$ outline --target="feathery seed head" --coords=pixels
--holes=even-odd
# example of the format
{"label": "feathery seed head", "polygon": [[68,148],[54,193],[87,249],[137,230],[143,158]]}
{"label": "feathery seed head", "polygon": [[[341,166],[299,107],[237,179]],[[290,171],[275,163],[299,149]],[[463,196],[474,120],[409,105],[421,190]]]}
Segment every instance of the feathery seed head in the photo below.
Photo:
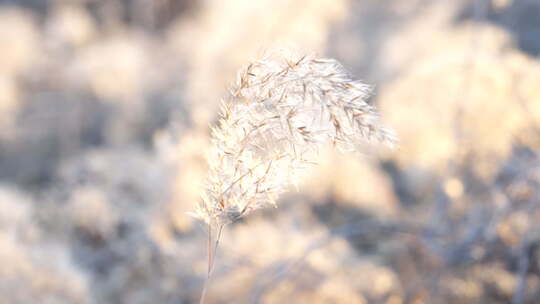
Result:
{"label": "feathery seed head", "polygon": [[381,127],[376,110],[365,101],[371,92],[371,87],[353,79],[337,61],[332,59],[319,59],[312,56],[305,56],[292,59],[273,54],[250,64],[238,74],[236,83],[230,90],[230,97],[222,104],[220,124],[212,130],[212,146],[208,154],[209,172],[202,200],[192,215],[208,223],[229,223],[256,209],[269,205],[275,206],[275,201],[291,184],[295,184],[306,167],[316,162],[319,148],[327,144],[332,144],[340,150],[354,150],[358,142],[374,140],[391,145],[396,141],[391,132]]}

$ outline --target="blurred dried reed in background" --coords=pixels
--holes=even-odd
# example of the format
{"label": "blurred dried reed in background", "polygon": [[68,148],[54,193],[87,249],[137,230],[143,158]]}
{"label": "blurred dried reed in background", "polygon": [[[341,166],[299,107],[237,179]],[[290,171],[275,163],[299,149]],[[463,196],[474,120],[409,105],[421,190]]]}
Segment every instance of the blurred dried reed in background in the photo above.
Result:
{"label": "blurred dried reed in background", "polygon": [[540,3],[536,0],[390,0],[334,1],[160,0],[0,0],[0,261],[0,303],[195,303],[206,277],[205,234],[200,225],[186,214],[198,200],[208,168],[203,155],[209,148],[209,125],[215,122],[220,98],[242,63],[277,45],[335,58],[365,83],[378,84],[369,102],[379,109],[384,122],[400,134],[400,148],[393,151],[368,151],[362,156],[339,155],[322,149],[321,164],[307,172],[309,178],[296,191],[283,196],[280,208],[263,210],[232,224],[223,239],[207,303],[282,303],[294,298],[297,303],[538,303],[540,299],[540,95],[537,88],[540,81]]}

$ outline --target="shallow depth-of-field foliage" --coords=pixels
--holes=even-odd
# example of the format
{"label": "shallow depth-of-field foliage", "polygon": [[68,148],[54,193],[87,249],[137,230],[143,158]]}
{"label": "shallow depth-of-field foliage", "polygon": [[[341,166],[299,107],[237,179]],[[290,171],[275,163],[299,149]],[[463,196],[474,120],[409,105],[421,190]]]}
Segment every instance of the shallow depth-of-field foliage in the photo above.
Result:
{"label": "shallow depth-of-field foliage", "polygon": [[227,226],[223,234],[206,303],[319,303],[540,303],[540,2],[535,0],[363,0],[298,0],[201,0],[125,1],[115,0],[0,0],[0,297],[0,303],[197,303],[206,277],[206,233],[204,225],[186,214],[200,201],[208,168],[205,156],[210,147],[210,126],[216,123],[220,103],[239,68],[275,46],[339,60],[355,78],[376,86],[369,102],[377,107],[384,124],[395,130],[400,140],[396,150],[361,147],[361,154],[342,154],[322,149],[320,164],[310,169],[301,183],[279,198],[279,208],[261,209]]}

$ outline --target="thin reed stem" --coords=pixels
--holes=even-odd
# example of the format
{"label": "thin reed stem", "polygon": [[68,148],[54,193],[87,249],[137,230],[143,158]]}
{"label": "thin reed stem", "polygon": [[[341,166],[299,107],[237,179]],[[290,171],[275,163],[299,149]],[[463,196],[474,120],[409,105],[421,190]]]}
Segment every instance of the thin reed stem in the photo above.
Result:
{"label": "thin reed stem", "polygon": [[215,242],[213,242],[212,237],[212,226],[214,225],[209,225],[208,234],[207,252],[208,257],[208,261],[207,276],[204,284],[199,303],[204,304],[205,302],[207,292],[210,282],[215,262],[215,257],[217,253],[218,248],[224,225],[226,224],[220,224],[217,233]]}

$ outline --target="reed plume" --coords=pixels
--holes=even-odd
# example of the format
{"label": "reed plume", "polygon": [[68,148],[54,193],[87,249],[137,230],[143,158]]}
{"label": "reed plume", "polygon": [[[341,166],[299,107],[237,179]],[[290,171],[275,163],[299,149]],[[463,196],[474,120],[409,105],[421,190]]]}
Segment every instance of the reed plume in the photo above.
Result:
{"label": "reed plume", "polygon": [[395,142],[393,134],[380,125],[375,108],[365,101],[371,92],[371,87],[359,81],[354,81],[341,64],[332,59],[320,59],[313,56],[288,57],[280,53],[269,55],[250,64],[240,72],[227,100],[223,101],[219,125],[212,130],[212,143],[208,155],[209,172],[201,202],[191,215],[208,224],[208,275],[200,302],[203,304],[223,226],[261,208],[276,205],[276,200],[289,186],[298,182],[306,168],[317,162],[319,149],[330,144],[341,150],[352,150],[363,141],[377,141],[391,145]]}
{"label": "reed plume", "polygon": [[240,72],[227,100],[222,103],[220,124],[212,130],[212,144],[208,154],[209,172],[202,199],[193,215],[207,223],[224,224],[229,223],[259,208],[276,205],[276,200],[290,185],[298,182],[305,168],[316,162],[319,149],[329,143],[341,150],[352,150],[363,141],[377,141],[392,145],[395,140],[393,134],[380,125],[375,108],[365,101],[371,92],[371,87],[359,81],[355,81],[339,62],[333,59],[319,59],[312,56],[290,58],[280,54],[272,54],[250,64]]}

